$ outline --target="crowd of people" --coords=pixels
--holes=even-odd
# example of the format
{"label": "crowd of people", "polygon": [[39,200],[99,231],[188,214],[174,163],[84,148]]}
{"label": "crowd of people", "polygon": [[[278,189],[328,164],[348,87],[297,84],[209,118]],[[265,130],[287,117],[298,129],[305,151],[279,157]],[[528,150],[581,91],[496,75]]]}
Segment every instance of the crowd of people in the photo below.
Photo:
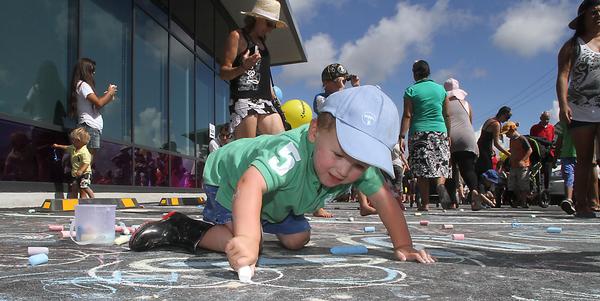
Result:
{"label": "crowd of people", "polygon": [[[334,216],[323,208],[326,203],[344,195],[359,200],[361,215],[378,214],[390,234],[396,259],[431,263],[435,261],[426,250],[415,250],[402,212],[405,202],[421,211],[428,211],[434,194],[444,209],[455,209],[466,203],[473,210],[506,205],[526,208],[531,204],[547,205],[547,192],[552,168],[560,163],[566,189],[565,199],[559,204],[563,210],[580,218],[593,218],[598,210],[598,176],[594,162],[594,143],[600,132],[600,100],[596,88],[600,88],[600,0],[584,0],[578,10],[578,15],[569,25],[576,33],[561,49],[558,64],[557,91],[560,107],[560,123],[551,125],[549,112],[542,112],[539,123],[532,126],[528,135],[520,134],[518,122],[513,121],[511,107],[504,106],[482,124],[480,137],[476,137],[472,122],[474,110],[457,78],[449,78],[441,85],[432,80],[430,65],[426,60],[418,60],[411,66],[414,83],[405,89],[402,115],[389,97],[377,86],[360,86],[360,78],[338,63],[327,64],[321,74],[323,91],[314,96],[313,109],[317,116],[308,124],[289,130],[273,85],[270,69],[270,55],[265,42],[272,30],[288,26],[279,18],[280,4],[274,0],[258,0],[251,12],[245,12],[244,27],[231,32],[227,38],[220,76],[230,82],[230,123],[218,129],[217,137],[210,142],[210,153],[204,168],[203,181],[207,199],[202,222],[173,211],[158,221],[143,224],[132,236],[129,247],[136,252],[166,245],[175,245],[194,251],[200,248],[226,253],[233,269],[256,265],[263,232],[275,234],[285,249],[303,248],[310,239],[310,226],[304,213],[327,218]],[[80,193],[82,197],[94,197],[90,184],[92,157],[100,145],[102,118],[99,109],[113,100],[117,89],[111,84],[101,97],[96,96],[94,81],[95,63],[89,59],[81,59],[76,67],[72,82],[71,113],[78,117],[80,126],[70,134],[72,145],[52,145],[71,154],[72,168],[72,194]],[[508,139],[508,150],[503,145],[504,139]]]}

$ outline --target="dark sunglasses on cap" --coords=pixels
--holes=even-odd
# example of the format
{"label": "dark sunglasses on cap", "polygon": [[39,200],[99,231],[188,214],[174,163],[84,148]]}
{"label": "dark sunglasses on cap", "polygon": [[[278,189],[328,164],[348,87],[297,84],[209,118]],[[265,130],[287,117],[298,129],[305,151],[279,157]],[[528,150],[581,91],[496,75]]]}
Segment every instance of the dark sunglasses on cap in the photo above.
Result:
{"label": "dark sunglasses on cap", "polygon": [[266,23],[269,28],[276,28],[276,23],[275,21],[267,20],[266,19]]}

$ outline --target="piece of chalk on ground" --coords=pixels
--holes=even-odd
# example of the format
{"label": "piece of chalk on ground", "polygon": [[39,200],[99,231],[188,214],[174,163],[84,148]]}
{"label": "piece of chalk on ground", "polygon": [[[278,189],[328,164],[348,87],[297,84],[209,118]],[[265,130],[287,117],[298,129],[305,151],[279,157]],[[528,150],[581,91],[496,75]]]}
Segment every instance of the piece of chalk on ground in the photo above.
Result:
{"label": "piece of chalk on ground", "polygon": [[145,206],[140,204],[139,207],[141,208],[145,208],[143,207]]}
{"label": "piece of chalk on ground", "polygon": [[512,228],[516,228],[521,226],[521,224],[516,222],[512,222],[514,223],[511,223]]}
{"label": "piece of chalk on ground", "polygon": [[420,223],[420,225],[425,226],[427,226],[429,223],[429,221],[425,220],[421,220]]}
{"label": "piece of chalk on ground", "polygon": [[420,216],[423,214],[419,212],[415,212],[414,215],[416,216]]}
{"label": "piece of chalk on ground", "polygon": [[536,216],[537,215],[533,214],[532,213],[531,218],[536,218]]}
{"label": "piece of chalk on ground", "polygon": [[455,240],[464,240],[464,234],[452,234],[452,239]]}
{"label": "piece of chalk on ground", "polygon": [[238,277],[240,282],[247,283],[251,283],[252,274],[252,270],[250,266],[242,266],[238,271]]}
{"label": "piece of chalk on ground", "polygon": [[375,227],[371,226],[364,227],[364,232],[375,232]]}
{"label": "piece of chalk on ground", "polygon": [[43,254],[41,253],[47,254],[49,253],[49,249],[46,247],[28,247],[28,255],[30,256],[38,254]]}
{"label": "piece of chalk on ground", "polygon": [[41,253],[29,257],[29,263],[31,266],[35,266],[46,263],[48,262],[48,258],[47,254],[43,253]]}
{"label": "piece of chalk on ground", "polygon": [[560,227],[548,227],[547,229],[547,233],[560,233],[562,232],[562,228]]}
{"label": "piece of chalk on ground", "polygon": [[353,222],[354,221],[354,217],[348,217],[348,221]]}
{"label": "piece of chalk on ground", "polygon": [[115,225],[115,232],[119,232],[119,233],[123,231],[123,228],[121,226]]}
{"label": "piece of chalk on ground", "polygon": [[368,249],[363,245],[354,245],[352,246],[337,246],[330,248],[330,253],[336,255],[349,255],[362,254],[366,254],[368,253]]}
{"label": "piece of chalk on ground", "polygon": [[452,224],[443,224],[442,227],[442,229],[452,229],[454,228]]}
{"label": "piece of chalk on ground", "polygon": [[121,235],[114,240],[114,244],[116,245],[120,245],[125,243],[129,241],[131,236],[132,235]]}
{"label": "piece of chalk on ground", "polygon": [[67,238],[71,237],[71,234],[72,234],[73,237],[76,237],[76,232],[74,231],[71,233],[71,231],[61,231],[62,238]]}
{"label": "piece of chalk on ground", "polygon": [[29,208],[28,213],[34,213],[37,211],[34,209],[30,209]]}
{"label": "piece of chalk on ground", "polygon": [[48,227],[49,230],[52,231],[62,231],[64,230],[63,225],[53,224],[49,224]]}
{"label": "piece of chalk on ground", "polygon": [[459,209],[460,212],[464,212],[464,209],[462,208]]}

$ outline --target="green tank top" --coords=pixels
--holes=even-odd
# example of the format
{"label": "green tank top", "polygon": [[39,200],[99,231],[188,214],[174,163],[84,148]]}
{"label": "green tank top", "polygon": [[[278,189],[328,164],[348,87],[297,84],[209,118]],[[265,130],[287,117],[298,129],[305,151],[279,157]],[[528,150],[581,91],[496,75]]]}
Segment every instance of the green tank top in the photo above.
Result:
{"label": "green tank top", "polygon": [[446,92],[444,87],[427,78],[416,82],[416,83],[406,89],[403,98],[411,100],[413,109],[410,127],[410,134],[417,132],[425,132],[430,131],[447,133],[447,131],[442,112],[444,101],[446,97]]}

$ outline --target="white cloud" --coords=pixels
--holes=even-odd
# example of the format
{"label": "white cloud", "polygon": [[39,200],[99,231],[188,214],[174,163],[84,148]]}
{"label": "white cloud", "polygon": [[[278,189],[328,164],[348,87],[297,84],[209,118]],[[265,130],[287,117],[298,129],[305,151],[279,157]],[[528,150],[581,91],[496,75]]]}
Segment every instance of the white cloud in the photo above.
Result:
{"label": "white cloud", "polygon": [[567,30],[567,25],[570,20],[572,10],[573,10],[572,4],[565,0],[546,2],[539,0],[532,0],[521,2],[508,8],[502,17],[502,23],[494,34],[493,39],[494,44],[499,47],[509,51],[513,51],[522,56],[526,57],[530,57],[544,51],[556,51],[557,45]]}
{"label": "white cloud", "polygon": [[291,10],[294,16],[294,19],[302,19],[307,20],[315,16],[317,11],[317,7],[320,1],[314,0],[289,0],[290,6],[291,6]]}
{"label": "white cloud", "polygon": [[471,73],[473,78],[482,78],[487,77],[488,73],[489,72],[485,69],[481,68],[474,68]]}
{"label": "white cloud", "polygon": [[554,124],[558,122],[559,120],[559,110],[560,112],[558,100],[553,100],[553,102],[552,109],[548,110],[551,114],[551,123]]}
{"label": "white cloud", "polygon": [[[304,43],[309,63],[283,66],[282,79],[289,81],[304,81],[314,89],[315,79],[319,80],[320,73],[327,64],[338,62],[346,66],[349,71],[360,76],[362,84],[379,84],[396,71],[399,64],[403,62],[409,50],[413,48],[422,55],[429,53],[433,46],[432,39],[436,33],[440,32],[439,28],[450,26],[461,26],[473,20],[473,17],[461,11],[453,11],[448,8],[448,0],[438,0],[432,8],[401,2],[397,3],[395,15],[383,18],[376,24],[369,27],[362,37],[354,41],[346,41],[341,47],[334,45],[332,38],[325,34],[320,33]],[[458,24],[449,20],[461,20]],[[337,47],[341,50],[338,54]]]}
{"label": "white cloud", "polygon": [[136,140],[141,141],[149,145],[162,145],[161,132],[162,113],[155,108],[146,108],[144,111],[140,112],[138,117],[139,123],[135,123],[134,132],[137,138]]}
{"label": "white cloud", "polygon": [[308,87],[318,90],[322,86],[321,82],[320,75],[324,67],[336,61],[337,51],[335,48],[332,38],[328,35],[323,33],[318,33],[303,43],[309,60],[305,63],[301,63],[283,66],[280,76],[283,81],[288,82],[299,82],[304,81]]}
{"label": "white cloud", "polygon": [[460,81],[467,79],[479,79],[487,76],[487,70],[482,68],[477,67],[468,69],[463,61],[459,61],[454,65],[447,68],[439,69],[431,75],[431,78],[438,83],[442,83],[449,78],[452,77]]}

